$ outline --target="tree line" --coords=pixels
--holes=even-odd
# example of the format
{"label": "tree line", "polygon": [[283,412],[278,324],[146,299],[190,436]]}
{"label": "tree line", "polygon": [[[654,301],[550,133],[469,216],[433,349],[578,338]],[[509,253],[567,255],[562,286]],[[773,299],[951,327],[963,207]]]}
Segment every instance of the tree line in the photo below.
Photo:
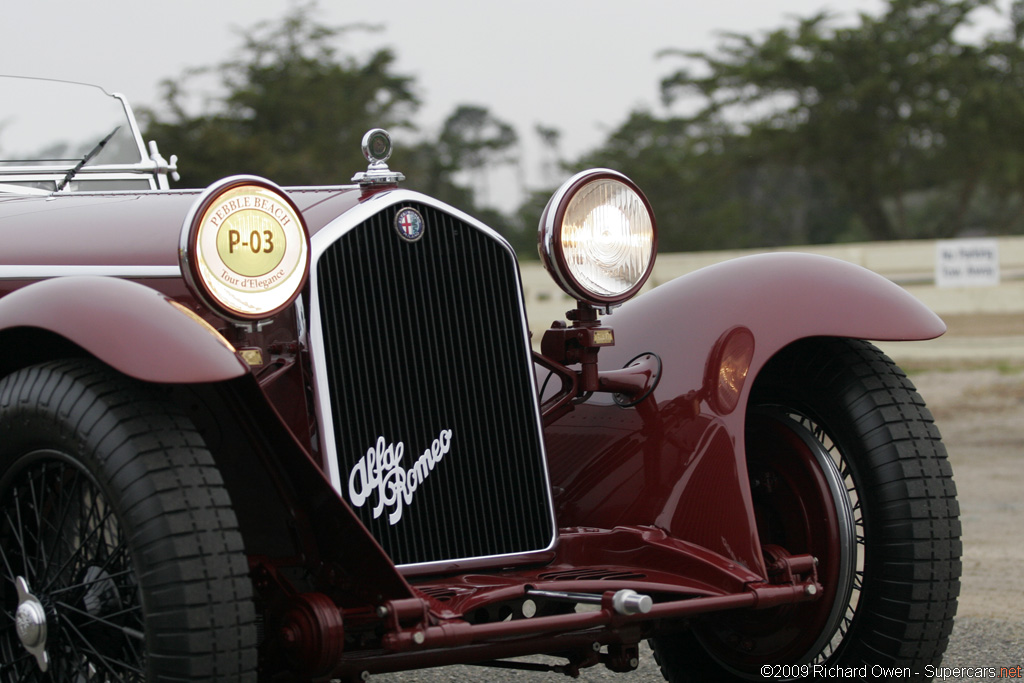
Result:
{"label": "tree line", "polygon": [[[890,0],[878,16],[860,12],[854,25],[839,25],[826,12],[796,19],[786,26],[757,35],[726,33],[712,51],[665,50],[660,56],[672,71],[661,81],[662,111],[633,111],[598,148],[557,165],[561,175],[590,166],[614,167],[630,176],[647,194],[658,217],[661,251],[679,251],[1024,232],[1024,0],[1016,0],[1003,12],[990,0]],[[364,26],[329,27],[317,22],[315,2],[294,8],[282,21],[258,24],[245,32],[237,55],[227,63],[195,69],[163,83],[162,106],[143,112],[147,136],[182,158],[183,185],[202,187],[221,177],[241,172],[261,174],[287,185],[346,183],[350,174],[366,165],[358,150],[363,132],[374,127],[415,131],[419,104],[414,79],[396,72],[394,51],[381,47],[362,59],[342,50],[348,32],[373,30]],[[518,163],[520,132],[482,105],[456,106],[437,133],[396,149],[394,160],[409,180],[405,184],[470,212],[502,232],[524,256],[535,255],[536,223],[551,187],[532,193],[515,212],[501,213],[482,202],[489,168]],[[982,36],[964,36],[983,7],[999,15],[999,25]],[[534,132],[554,147],[559,131],[538,125]],[[200,87],[214,79],[213,95],[202,96]]]}

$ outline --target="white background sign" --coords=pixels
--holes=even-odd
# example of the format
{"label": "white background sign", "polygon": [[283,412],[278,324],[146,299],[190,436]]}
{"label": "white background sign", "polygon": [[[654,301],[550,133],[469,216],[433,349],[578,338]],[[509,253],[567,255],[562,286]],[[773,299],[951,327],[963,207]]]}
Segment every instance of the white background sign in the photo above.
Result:
{"label": "white background sign", "polygon": [[936,259],[935,282],[938,287],[984,286],[999,285],[999,270],[998,243],[996,239],[962,239],[940,241],[936,242]]}

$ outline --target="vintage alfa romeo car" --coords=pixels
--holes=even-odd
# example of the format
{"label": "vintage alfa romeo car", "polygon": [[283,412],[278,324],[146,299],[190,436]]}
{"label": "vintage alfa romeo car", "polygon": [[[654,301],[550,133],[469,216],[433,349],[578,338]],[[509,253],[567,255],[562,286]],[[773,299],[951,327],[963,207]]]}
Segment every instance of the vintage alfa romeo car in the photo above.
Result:
{"label": "vintage alfa romeo car", "polygon": [[239,174],[203,190],[167,189],[176,164],[145,148],[124,99],[78,84],[0,78],[0,546],[0,681],[363,680],[376,673],[460,663],[576,674],[589,665],[631,672],[649,639],[667,680],[696,681],[879,675],[885,668],[920,677],[943,656],[955,612],[960,570],[959,513],[950,468],[930,413],[906,376],[868,340],[924,340],[944,333],[941,320],[897,286],[867,270],[824,257],[784,253],[747,257],[692,273],[633,299],[651,272],[656,250],[655,216],[640,190],[623,175],[602,168],[577,174],[553,195],[540,224],[539,248],[550,275],[578,303],[561,322],[527,321],[515,254],[499,234],[457,209],[401,187],[402,175],[388,168],[391,140],[379,129],[363,138],[369,166],[347,185],[282,189],[269,180]]}

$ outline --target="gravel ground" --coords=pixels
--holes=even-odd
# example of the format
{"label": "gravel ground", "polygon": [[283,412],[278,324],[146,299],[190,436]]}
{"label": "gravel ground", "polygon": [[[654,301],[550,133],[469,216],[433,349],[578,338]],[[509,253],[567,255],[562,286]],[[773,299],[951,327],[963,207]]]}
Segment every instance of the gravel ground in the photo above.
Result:
{"label": "gravel ground", "polygon": [[[962,588],[956,624],[943,667],[1015,667],[1024,664],[1024,546],[1021,526],[1024,521],[1024,367],[1018,362],[1000,362],[989,368],[931,370],[910,375],[934,413],[951,457],[960,500],[964,548]],[[935,677],[940,681],[991,681],[991,676],[959,677]]]}
{"label": "gravel ground", "polygon": [[[896,359],[906,368],[934,414],[950,454],[961,506],[964,548],[962,589],[957,621],[937,681],[988,681],[998,678],[998,672],[948,671],[944,669],[1024,666],[1024,533],[1024,410],[1024,348],[1019,355],[1007,360]],[[561,680],[558,674],[513,672],[462,666],[372,677],[372,681],[514,681],[523,683]],[[655,682],[663,680],[648,649],[644,649],[639,670],[628,674],[615,674],[597,667],[583,671],[579,681]]]}

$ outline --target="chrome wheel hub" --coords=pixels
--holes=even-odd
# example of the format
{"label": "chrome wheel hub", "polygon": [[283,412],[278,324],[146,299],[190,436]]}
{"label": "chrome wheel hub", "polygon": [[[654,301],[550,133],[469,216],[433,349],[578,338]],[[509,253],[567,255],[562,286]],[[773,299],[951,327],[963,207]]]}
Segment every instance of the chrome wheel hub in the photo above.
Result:
{"label": "chrome wheel hub", "polygon": [[18,596],[18,606],[15,616],[17,634],[22,644],[29,653],[34,656],[41,670],[46,671],[48,667],[48,656],[45,650],[47,631],[46,613],[42,604],[35,596],[31,594],[26,579],[17,576],[15,583]]}

